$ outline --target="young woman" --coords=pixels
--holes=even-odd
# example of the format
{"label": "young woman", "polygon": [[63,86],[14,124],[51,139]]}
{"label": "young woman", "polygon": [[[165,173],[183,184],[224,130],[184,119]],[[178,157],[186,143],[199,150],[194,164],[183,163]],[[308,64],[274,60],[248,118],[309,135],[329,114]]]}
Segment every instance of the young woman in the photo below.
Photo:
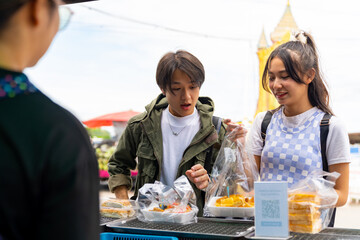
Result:
{"label": "young woman", "polygon": [[[180,50],[175,53],[170,52],[163,56],[157,65],[156,80],[162,93],[146,107],[146,111],[132,118],[120,139],[116,151],[109,161],[109,188],[119,198],[128,198],[128,191],[131,185],[130,170],[138,167],[138,171],[133,198],[136,198],[139,189],[145,184],[158,180],[167,185],[172,186],[175,179],[185,174],[192,184],[197,198],[197,203],[199,210],[199,215],[202,215],[204,197],[200,190],[207,188],[209,178],[205,166],[207,161],[211,169],[216,157],[220,146],[225,134],[225,125],[222,124],[218,135],[212,120],[214,109],[214,102],[209,97],[199,97],[201,87],[205,79],[205,74],[203,66],[199,60],[189,52]],[[224,121],[228,126],[228,132],[237,126],[228,119]],[[244,137],[246,129],[236,128],[237,137]],[[213,146],[213,150],[211,156],[207,150]]]}
{"label": "young woman", "polygon": [[349,165],[350,159],[348,135],[343,123],[333,114],[329,105],[329,95],[319,68],[318,54],[312,37],[307,32],[300,32],[295,35],[295,39],[281,45],[272,52],[266,64],[262,80],[264,89],[273,93],[280,105],[275,111],[268,126],[264,145],[261,133],[261,125],[266,112],[259,113],[256,117],[249,136],[251,149],[255,156],[260,173],[261,181],[274,181],[279,180],[288,181],[290,186],[307,176],[311,171],[323,169],[320,142],[320,123],[325,113],[333,115],[330,120],[329,130],[326,145],[326,155],[329,172],[337,172],[341,174],[336,182],[335,189],[339,197],[336,206],[341,206],[345,204],[348,196],[349,176]]}
{"label": "young woman", "polygon": [[[99,239],[99,211],[98,174],[97,161],[87,133],[78,120],[70,113],[53,102],[33,85],[23,72],[25,68],[34,66],[47,50],[58,30],[60,21],[63,26],[70,18],[59,18],[59,0],[0,0],[0,7],[0,172],[0,239]],[[71,15],[68,8],[63,10],[67,17]]]}

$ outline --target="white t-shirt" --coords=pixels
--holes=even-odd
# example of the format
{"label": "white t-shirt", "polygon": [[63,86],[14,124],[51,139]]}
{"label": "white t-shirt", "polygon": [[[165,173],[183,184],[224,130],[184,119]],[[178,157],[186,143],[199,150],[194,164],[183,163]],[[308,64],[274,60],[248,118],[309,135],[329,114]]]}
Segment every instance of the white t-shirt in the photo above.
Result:
{"label": "white t-shirt", "polygon": [[[329,131],[327,139],[326,148],[326,153],[327,157],[328,165],[331,165],[341,163],[346,163],[350,162],[350,152],[349,139],[347,131],[345,126],[337,116],[332,116],[330,120]],[[248,146],[253,155],[261,156],[262,151],[263,147],[263,141],[261,135],[261,125],[266,113],[267,112],[260,112],[256,117],[253,123],[250,131],[247,137],[248,142]],[[301,114],[294,116],[290,117],[286,117],[282,110],[282,118],[286,127],[293,128],[303,125],[306,121],[318,108],[314,107],[309,110]]]}
{"label": "white t-shirt", "polygon": [[[169,112],[168,106],[162,113],[161,124],[163,144],[163,161],[162,163],[160,180],[164,185],[172,186],[175,180],[179,165],[183,157],[184,152],[189,145],[196,134],[200,129],[200,116],[196,108],[192,114],[184,117],[177,117],[173,115]],[[176,136],[174,132],[179,134]]]}

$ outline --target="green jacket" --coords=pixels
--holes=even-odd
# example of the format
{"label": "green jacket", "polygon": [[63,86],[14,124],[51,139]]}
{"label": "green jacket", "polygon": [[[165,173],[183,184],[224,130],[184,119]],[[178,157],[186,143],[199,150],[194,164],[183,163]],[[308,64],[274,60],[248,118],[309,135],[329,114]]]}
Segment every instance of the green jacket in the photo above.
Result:
{"label": "green jacket", "polygon": [[[145,107],[146,111],[130,119],[127,126],[120,139],[115,152],[111,157],[108,164],[110,177],[108,182],[110,189],[113,193],[115,188],[121,185],[126,185],[130,190],[131,184],[130,169],[138,168],[138,173],[135,185],[134,198],[137,198],[138,190],[146,183],[153,183],[160,178],[161,168],[163,160],[163,147],[161,125],[161,119],[162,111],[168,106],[168,102],[162,93],[158,97]],[[205,165],[206,151],[210,146],[214,145],[211,163],[211,168],[215,160],[226,132],[224,123],[222,123],[219,136],[212,122],[212,117],[214,109],[214,105],[211,99],[207,97],[199,97],[196,107],[199,113],[201,124],[200,129],[197,133],[187,149],[185,151],[182,159],[179,165],[176,178],[182,175],[195,164]],[[204,195],[195,185],[191,183],[197,198],[197,205],[199,208],[199,215],[202,215],[204,200]]]}

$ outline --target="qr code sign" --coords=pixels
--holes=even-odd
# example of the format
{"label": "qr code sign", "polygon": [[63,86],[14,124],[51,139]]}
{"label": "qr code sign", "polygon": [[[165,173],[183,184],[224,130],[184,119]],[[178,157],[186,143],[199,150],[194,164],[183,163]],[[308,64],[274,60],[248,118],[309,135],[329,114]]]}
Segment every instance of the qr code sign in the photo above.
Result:
{"label": "qr code sign", "polygon": [[269,218],[273,219],[276,218],[280,218],[280,204],[279,200],[262,200],[262,217],[265,218]]}

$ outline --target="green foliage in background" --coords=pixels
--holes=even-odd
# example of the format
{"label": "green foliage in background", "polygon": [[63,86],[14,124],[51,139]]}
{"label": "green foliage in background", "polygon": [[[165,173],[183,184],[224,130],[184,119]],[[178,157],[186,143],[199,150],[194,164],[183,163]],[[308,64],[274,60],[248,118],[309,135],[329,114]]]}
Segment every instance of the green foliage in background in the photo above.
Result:
{"label": "green foliage in background", "polygon": [[99,169],[99,170],[103,170],[108,171],[108,161],[110,157],[114,152],[115,150],[115,146],[111,146],[113,147],[107,147],[97,148],[95,149],[97,158],[98,159]]}
{"label": "green foliage in background", "polygon": [[87,131],[90,137],[96,137],[104,139],[110,139],[111,137],[109,132],[105,130],[103,130],[99,128],[86,128]]}

